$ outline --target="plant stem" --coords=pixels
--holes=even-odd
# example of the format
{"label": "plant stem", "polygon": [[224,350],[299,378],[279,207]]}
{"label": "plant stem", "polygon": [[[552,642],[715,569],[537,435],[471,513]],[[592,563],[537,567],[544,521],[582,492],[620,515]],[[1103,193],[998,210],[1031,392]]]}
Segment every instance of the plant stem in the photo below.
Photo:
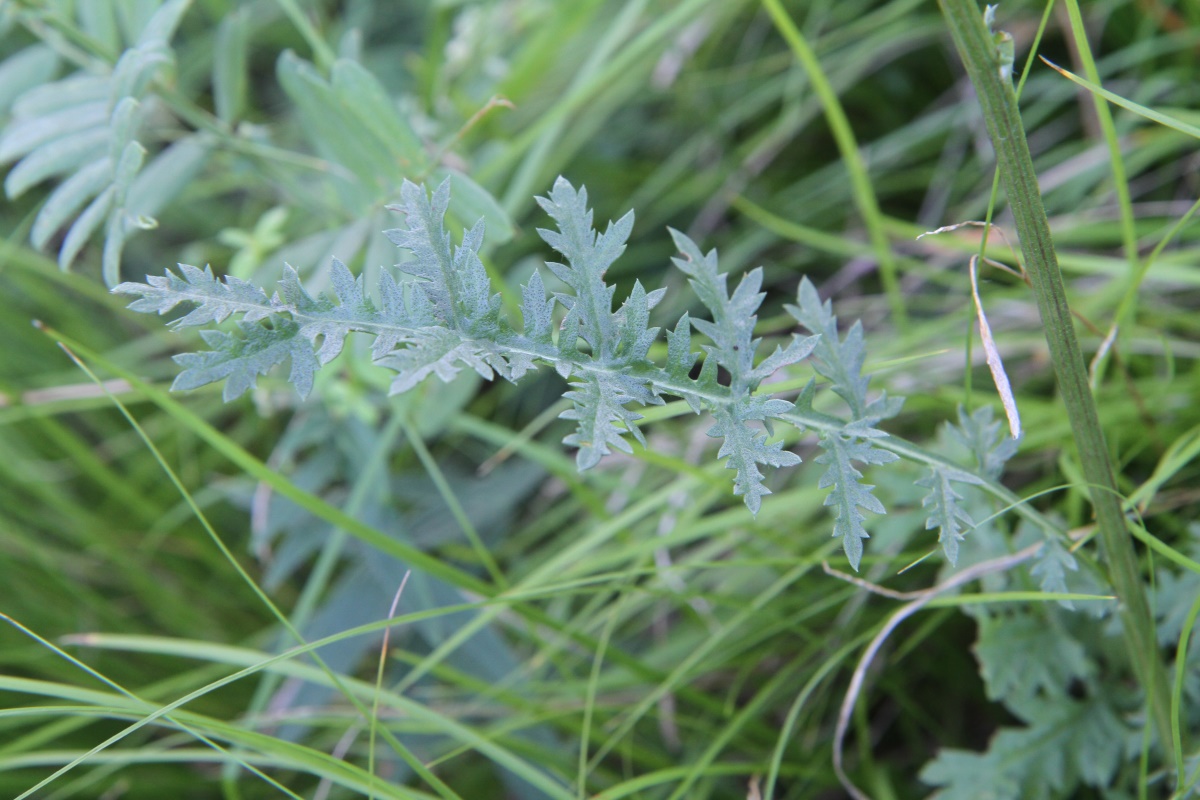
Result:
{"label": "plant stem", "polygon": [[1137,557],[1122,514],[1120,494],[1088,381],[1085,363],[1073,328],[1070,310],[1011,80],[1000,75],[997,49],[975,0],[938,0],[957,49],[978,96],[1016,226],[1060,390],[1089,488],[1113,587],[1120,602],[1120,615],[1129,655],[1148,696],[1148,702],[1166,759],[1173,760],[1170,696],[1166,675],[1158,655],[1153,621],[1138,568]]}

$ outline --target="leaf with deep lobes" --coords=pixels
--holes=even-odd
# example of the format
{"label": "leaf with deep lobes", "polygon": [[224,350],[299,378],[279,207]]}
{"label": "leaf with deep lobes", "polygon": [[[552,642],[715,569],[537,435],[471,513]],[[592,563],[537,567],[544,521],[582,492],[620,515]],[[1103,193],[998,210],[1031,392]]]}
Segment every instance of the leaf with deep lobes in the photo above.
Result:
{"label": "leaf with deep lobes", "polygon": [[922,506],[928,510],[929,515],[926,521],[926,530],[939,529],[939,539],[948,561],[954,566],[957,562],[959,544],[967,530],[975,526],[973,519],[959,503],[963,498],[952,486],[951,480],[975,483],[981,482],[969,474],[956,470],[952,473],[938,466],[930,468],[930,474],[916,481],[917,486],[928,488],[929,492],[922,500]]}
{"label": "leaf with deep lobes", "polygon": [[824,452],[815,459],[817,463],[825,464],[827,468],[818,483],[819,488],[828,488],[832,490],[823,505],[834,507],[834,538],[841,538],[844,549],[852,567],[857,571],[863,552],[863,539],[870,538],[863,525],[865,517],[860,508],[879,514],[886,514],[884,506],[870,491],[875,487],[858,482],[864,475],[852,464],[856,461],[865,464],[885,464],[899,459],[894,453],[873,447],[870,441],[833,432],[821,435],[820,445]]}
{"label": "leaf with deep lobes", "polygon": [[224,380],[223,398],[227,401],[235,399],[256,386],[257,376],[265,374],[277,365],[290,358],[292,365],[289,379],[303,398],[311,391],[315,373],[319,366],[310,341],[301,334],[299,326],[285,317],[273,317],[265,324],[257,322],[239,322],[240,335],[213,330],[202,330],[201,336],[212,350],[178,355],[174,358],[184,369],[173,383],[172,390],[187,390]]}

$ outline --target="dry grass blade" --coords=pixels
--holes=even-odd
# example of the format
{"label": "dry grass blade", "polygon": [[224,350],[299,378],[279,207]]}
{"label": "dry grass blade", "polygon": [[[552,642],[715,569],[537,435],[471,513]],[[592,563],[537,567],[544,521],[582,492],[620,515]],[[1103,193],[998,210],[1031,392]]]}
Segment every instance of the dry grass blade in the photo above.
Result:
{"label": "dry grass blade", "polygon": [[971,256],[969,267],[971,288],[978,319],[980,336],[986,355],[987,362],[1007,417],[1012,438],[1019,439],[1021,435],[1021,422],[1014,395],[1000,355],[991,331],[978,290],[977,269],[978,256]]}

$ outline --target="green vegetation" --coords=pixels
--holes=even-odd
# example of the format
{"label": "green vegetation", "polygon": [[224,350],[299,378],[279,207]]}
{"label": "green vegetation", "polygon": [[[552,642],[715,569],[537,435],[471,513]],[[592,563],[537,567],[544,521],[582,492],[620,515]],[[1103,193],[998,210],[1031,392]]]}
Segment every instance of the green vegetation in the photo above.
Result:
{"label": "green vegetation", "polygon": [[6,164],[0,431],[0,796],[19,798],[813,798],[1181,798],[1200,793],[1200,660],[1193,630],[1200,615],[1200,411],[1195,161],[1200,11],[1157,0],[976,6],[973,2],[676,0],[413,2],[294,0],[23,0],[0,5],[0,163]]}

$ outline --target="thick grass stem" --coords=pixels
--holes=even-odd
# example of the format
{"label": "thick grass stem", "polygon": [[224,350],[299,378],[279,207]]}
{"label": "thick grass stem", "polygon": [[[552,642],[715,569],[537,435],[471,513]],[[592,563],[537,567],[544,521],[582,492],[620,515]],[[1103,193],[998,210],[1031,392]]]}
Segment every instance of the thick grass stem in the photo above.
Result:
{"label": "thick grass stem", "polygon": [[1129,655],[1146,691],[1156,730],[1168,762],[1172,759],[1170,696],[1165,672],[1159,659],[1153,621],[1138,569],[1137,558],[1121,509],[1120,496],[1094,400],[1090,392],[1086,367],[1072,324],[1071,313],[1011,79],[1001,75],[995,43],[974,0],[938,0],[957,48],[978,97],[1016,226],[1057,379],[1089,488],[1108,565],[1109,578],[1120,601],[1120,614]]}

